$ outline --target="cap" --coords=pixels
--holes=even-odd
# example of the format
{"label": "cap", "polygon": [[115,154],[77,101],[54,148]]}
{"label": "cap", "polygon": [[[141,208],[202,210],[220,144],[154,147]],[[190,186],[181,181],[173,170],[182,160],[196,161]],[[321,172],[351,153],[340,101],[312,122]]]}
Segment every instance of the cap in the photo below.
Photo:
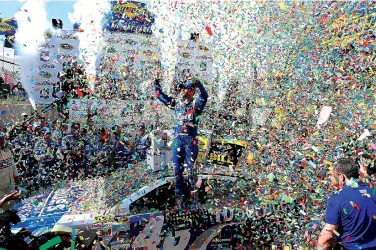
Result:
{"label": "cap", "polygon": [[0,133],[0,138],[5,138],[5,133],[3,132]]}
{"label": "cap", "polygon": [[180,89],[193,89],[194,87],[194,85],[192,81],[187,81],[184,83],[180,83],[179,86]]}
{"label": "cap", "polygon": [[28,114],[24,113],[20,114],[23,116],[28,116]]}
{"label": "cap", "polygon": [[80,128],[80,125],[77,123],[72,123],[71,126],[71,128],[75,128],[76,129]]}
{"label": "cap", "polygon": [[146,127],[145,124],[146,123],[140,122],[138,125],[139,128],[145,128]]}

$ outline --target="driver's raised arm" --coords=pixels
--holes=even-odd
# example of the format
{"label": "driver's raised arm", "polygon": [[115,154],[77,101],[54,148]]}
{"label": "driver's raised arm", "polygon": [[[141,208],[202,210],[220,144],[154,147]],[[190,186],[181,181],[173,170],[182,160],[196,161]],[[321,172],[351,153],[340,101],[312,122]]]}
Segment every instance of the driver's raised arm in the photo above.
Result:
{"label": "driver's raised arm", "polygon": [[208,94],[205,88],[202,83],[198,80],[196,80],[194,86],[199,89],[200,93],[195,103],[195,107],[197,114],[201,114],[207,102],[208,96]]}
{"label": "driver's raised arm", "polygon": [[160,79],[155,79],[154,83],[156,95],[159,100],[164,104],[170,108],[175,108],[176,103],[175,99],[169,96],[164,93],[160,84]]}

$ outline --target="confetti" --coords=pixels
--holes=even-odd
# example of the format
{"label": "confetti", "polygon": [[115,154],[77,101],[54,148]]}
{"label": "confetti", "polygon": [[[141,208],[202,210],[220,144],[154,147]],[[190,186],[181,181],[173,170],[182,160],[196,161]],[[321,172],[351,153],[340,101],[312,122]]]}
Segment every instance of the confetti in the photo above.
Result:
{"label": "confetti", "polygon": [[59,237],[61,236],[58,236],[50,240],[46,243],[41,246],[40,247],[41,250],[46,250],[62,242],[61,238]]}
{"label": "confetti", "polygon": [[208,36],[211,36],[213,35],[212,31],[209,26],[205,26],[205,28],[206,32],[210,35]]}
{"label": "confetti", "polygon": [[[157,61],[163,73],[161,84],[166,91],[177,96],[175,71],[181,68],[192,68],[204,81],[211,96],[203,113],[195,119],[200,123],[198,134],[201,138],[192,143],[200,148],[196,171],[214,176],[238,176],[236,183],[195,178],[194,186],[209,197],[202,205],[210,209],[225,207],[245,209],[253,208],[254,228],[244,228],[242,235],[244,244],[238,247],[262,249],[262,242],[277,249],[314,249],[316,245],[328,199],[332,192],[327,175],[339,157],[357,157],[361,155],[373,155],[376,149],[374,135],[376,125],[373,116],[375,102],[374,39],[368,35],[374,30],[374,10],[367,7],[365,1],[356,5],[346,1],[339,1],[327,6],[321,1],[312,1],[303,5],[298,1],[280,1],[273,3],[262,1],[225,2],[213,3],[199,0],[196,4],[164,1],[149,7],[155,18],[150,40],[138,33],[114,34],[93,26],[100,24],[99,19],[86,17],[86,23],[77,32],[81,45],[75,44],[69,53],[59,45],[53,52],[61,57],[55,65],[63,74],[61,83],[64,91],[54,90],[49,95],[62,95],[66,101],[63,107],[57,107],[59,126],[35,118],[26,123],[18,117],[13,116],[12,107],[3,107],[2,118],[17,121],[25,131],[10,133],[12,146],[19,150],[16,163],[19,167],[18,182],[14,186],[33,199],[26,204],[39,211],[46,201],[35,199],[36,195],[49,194],[55,188],[68,188],[70,192],[66,199],[72,214],[104,212],[116,206],[116,214],[120,213],[120,202],[124,199],[165,174],[175,176],[170,155],[165,153],[165,148],[177,146],[175,142],[153,134],[157,128],[167,131],[173,128],[172,101],[169,107],[164,107],[155,100],[155,91],[151,83]],[[136,134],[138,121],[145,122],[150,141]],[[155,156],[160,172],[154,173],[146,163],[146,158]],[[84,187],[85,198],[75,199],[74,183]],[[40,75],[26,78],[27,85],[38,85],[44,77]],[[195,31],[200,32],[197,44],[182,39]],[[47,147],[43,146],[47,128],[51,133],[52,142]],[[70,126],[76,120],[80,125],[77,136],[71,133]],[[122,23],[111,18],[107,29],[115,28]],[[75,66],[63,57],[79,55]],[[152,23],[154,18],[145,16],[133,19]],[[115,125],[121,125],[120,135],[114,135]],[[376,188],[362,195],[376,195]],[[152,151],[140,149],[144,146],[157,148]],[[211,148],[216,140],[221,140],[217,148]],[[139,213],[151,212],[141,206]],[[356,211],[361,210],[358,205],[351,202]],[[31,8],[27,13],[35,21]],[[27,47],[31,47],[27,41],[19,41]],[[37,86],[36,95],[43,87]],[[185,115],[190,116],[194,111],[188,111]],[[56,164],[43,164],[50,160]],[[159,189],[156,195],[164,195]],[[348,208],[342,212],[348,214]]]}

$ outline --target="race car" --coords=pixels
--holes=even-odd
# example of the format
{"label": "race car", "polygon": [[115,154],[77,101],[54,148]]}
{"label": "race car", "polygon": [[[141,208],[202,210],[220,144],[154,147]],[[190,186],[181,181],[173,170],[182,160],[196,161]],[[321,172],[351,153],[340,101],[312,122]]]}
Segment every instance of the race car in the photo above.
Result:
{"label": "race car", "polygon": [[[51,192],[25,200],[14,207],[22,221],[12,227],[12,231],[16,233],[24,227],[35,236],[56,232],[69,233],[84,242],[88,250],[95,244],[109,247],[113,249],[218,249],[229,248],[238,245],[247,245],[245,236],[236,236],[236,228],[245,227],[244,218],[251,218],[254,212],[251,205],[252,201],[246,200],[238,201],[239,197],[232,194],[251,191],[243,185],[249,181],[241,181],[238,177],[215,175],[197,175],[198,204],[184,210],[174,208],[175,202],[174,178],[171,174],[161,173],[155,173],[150,170],[135,178],[134,182],[126,182],[124,177],[141,169],[122,169],[114,173],[109,177],[99,177],[94,180],[72,182]],[[120,201],[113,195],[126,197]],[[239,209],[239,201],[243,207]]]}
{"label": "race car", "polygon": [[[224,140],[211,140],[200,138],[200,151],[198,171],[196,178],[196,199],[192,199],[189,193],[185,193],[187,209],[176,209],[174,180],[172,166],[156,172],[146,167],[144,162],[134,166],[114,171],[110,176],[97,177],[94,179],[63,183],[56,189],[48,193],[27,199],[15,206],[22,221],[11,228],[16,233],[24,227],[36,236],[51,234],[69,234],[76,246],[80,245],[81,249],[91,249],[95,246],[99,249],[222,249],[255,249],[249,246],[262,246],[268,248],[272,240],[270,236],[260,237],[256,225],[261,225],[259,220],[265,220],[266,216],[274,205],[274,201],[253,200],[249,194],[257,191],[257,182],[247,175],[249,166],[239,163],[245,146],[244,142]],[[276,233],[279,226],[274,224],[267,229]],[[188,190],[188,181],[186,180],[186,190]],[[273,214],[278,208],[273,208]],[[267,204],[263,207],[260,203]],[[82,248],[82,242],[86,245]]]}

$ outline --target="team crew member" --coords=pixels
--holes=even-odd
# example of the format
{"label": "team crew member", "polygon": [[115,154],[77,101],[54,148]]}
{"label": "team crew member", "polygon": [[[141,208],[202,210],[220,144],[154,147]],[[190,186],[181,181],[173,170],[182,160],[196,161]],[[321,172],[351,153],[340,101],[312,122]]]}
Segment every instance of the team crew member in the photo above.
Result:
{"label": "team crew member", "polygon": [[[190,192],[194,191],[193,168],[194,163],[197,157],[198,150],[196,137],[197,133],[199,118],[207,102],[208,94],[202,83],[187,76],[179,86],[180,94],[180,98],[176,99],[165,94],[162,90],[159,77],[155,81],[155,87],[156,95],[159,100],[170,108],[174,110],[174,125],[175,133],[172,152],[173,154],[173,159],[175,179],[176,199],[179,206],[182,205],[183,197],[183,174],[185,165],[186,165],[189,173],[189,180]],[[195,100],[193,98],[197,87],[200,92],[199,97]]]}
{"label": "team crew member", "polygon": [[318,239],[318,249],[331,249],[331,246],[334,242],[334,237],[337,236],[337,242],[340,242],[344,249],[376,249],[376,194],[373,189],[358,180],[359,176],[359,168],[354,160],[345,158],[341,158],[334,164],[334,168],[330,179],[333,186],[337,187],[340,191],[334,194],[329,199],[326,214],[324,227]]}
{"label": "team crew member", "polygon": [[147,156],[147,150],[150,148],[151,144],[151,140],[148,133],[146,133],[146,127],[144,123],[140,123],[136,132],[135,142],[136,146],[136,150],[137,158],[138,160],[142,161],[146,160]]}

